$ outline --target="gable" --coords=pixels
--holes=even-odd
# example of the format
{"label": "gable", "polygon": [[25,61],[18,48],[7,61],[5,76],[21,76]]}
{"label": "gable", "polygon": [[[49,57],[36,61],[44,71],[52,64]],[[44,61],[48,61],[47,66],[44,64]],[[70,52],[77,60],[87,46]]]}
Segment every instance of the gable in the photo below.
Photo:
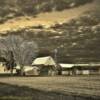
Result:
{"label": "gable", "polygon": [[56,65],[56,64],[52,57],[49,56],[47,57],[36,58],[33,62],[32,65]]}

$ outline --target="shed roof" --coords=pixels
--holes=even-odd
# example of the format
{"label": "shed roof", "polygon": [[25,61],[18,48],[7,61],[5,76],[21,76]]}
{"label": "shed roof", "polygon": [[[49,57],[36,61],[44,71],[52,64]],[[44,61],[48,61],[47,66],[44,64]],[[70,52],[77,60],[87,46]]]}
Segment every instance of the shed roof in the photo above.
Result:
{"label": "shed roof", "polygon": [[61,68],[73,68],[74,66],[74,64],[60,64]]}
{"label": "shed roof", "polygon": [[77,68],[86,69],[95,69],[100,68],[100,64],[99,63],[95,64],[96,63],[91,63],[89,64],[77,64],[73,65]]}
{"label": "shed roof", "polygon": [[29,66],[24,66],[24,70],[25,72],[33,70],[33,67]]}
{"label": "shed roof", "polygon": [[76,64],[73,66],[83,66],[81,67],[87,66],[89,67],[92,66],[90,67],[94,66],[92,67],[99,66],[100,66],[100,63],[91,63],[87,64]]}

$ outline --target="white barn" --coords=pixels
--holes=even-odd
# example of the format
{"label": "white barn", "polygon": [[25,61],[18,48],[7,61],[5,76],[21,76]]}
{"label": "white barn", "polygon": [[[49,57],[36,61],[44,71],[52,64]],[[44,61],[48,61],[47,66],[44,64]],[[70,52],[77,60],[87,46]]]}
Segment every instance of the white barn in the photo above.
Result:
{"label": "white barn", "polygon": [[48,57],[41,57],[37,58],[33,61],[32,65],[34,68],[34,66],[39,68],[40,70],[40,75],[56,75],[57,73],[57,65],[53,58],[50,56],[46,56]]}
{"label": "white barn", "polygon": [[[56,68],[57,66],[53,58],[49,56],[45,57],[41,57],[37,58],[33,61],[31,66],[24,66],[24,75],[28,76],[33,75],[33,76],[44,75],[55,75],[56,73]],[[20,70],[20,65],[17,65],[16,68],[17,73],[20,74],[21,68]]]}

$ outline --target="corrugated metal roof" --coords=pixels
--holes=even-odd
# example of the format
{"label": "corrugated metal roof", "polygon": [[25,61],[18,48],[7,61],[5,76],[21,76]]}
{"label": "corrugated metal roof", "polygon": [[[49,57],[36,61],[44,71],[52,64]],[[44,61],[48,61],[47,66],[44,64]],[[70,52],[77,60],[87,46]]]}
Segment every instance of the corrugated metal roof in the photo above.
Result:
{"label": "corrugated metal roof", "polygon": [[56,65],[56,64],[52,57],[50,56],[46,56],[48,57],[43,57],[37,58],[33,61],[32,65]]}
{"label": "corrugated metal roof", "polygon": [[58,64],[63,68],[70,68],[74,67],[74,64]]}
{"label": "corrugated metal roof", "polygon": [[100,63],[94,64],[96,63],[91,63],[89,64],[76,64],[73,66],[100,66]]}

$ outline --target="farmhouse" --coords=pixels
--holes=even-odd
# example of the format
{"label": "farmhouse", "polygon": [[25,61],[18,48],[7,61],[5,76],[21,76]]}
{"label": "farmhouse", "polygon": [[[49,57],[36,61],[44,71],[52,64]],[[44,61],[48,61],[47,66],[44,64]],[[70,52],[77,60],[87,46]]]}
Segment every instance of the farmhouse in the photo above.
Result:
{"label": "farmhouse", "polygon": [[59,64],[61,68],[62,74],[63,75],[72,75],[73,73],[74,64],[65,64],[61,63],[63,64]]}
{"label": "farmhouse", "polygon": [[57,65],[53,58],[50,56],[46,56],[48,57],[43,57],[37,58],[33,61],[32,65],[34,68],[34,66],[39,68],[40,69],[40,73],[39,71],[40,75],[56,75],[58,73],[57,70]]}
{"label": "farmhouse", "polygon": [[93,75],[100,74],[100,64],[94,64],[90,63],[92,64],[76,64],[74,65],[75,73],[78,75]]}

